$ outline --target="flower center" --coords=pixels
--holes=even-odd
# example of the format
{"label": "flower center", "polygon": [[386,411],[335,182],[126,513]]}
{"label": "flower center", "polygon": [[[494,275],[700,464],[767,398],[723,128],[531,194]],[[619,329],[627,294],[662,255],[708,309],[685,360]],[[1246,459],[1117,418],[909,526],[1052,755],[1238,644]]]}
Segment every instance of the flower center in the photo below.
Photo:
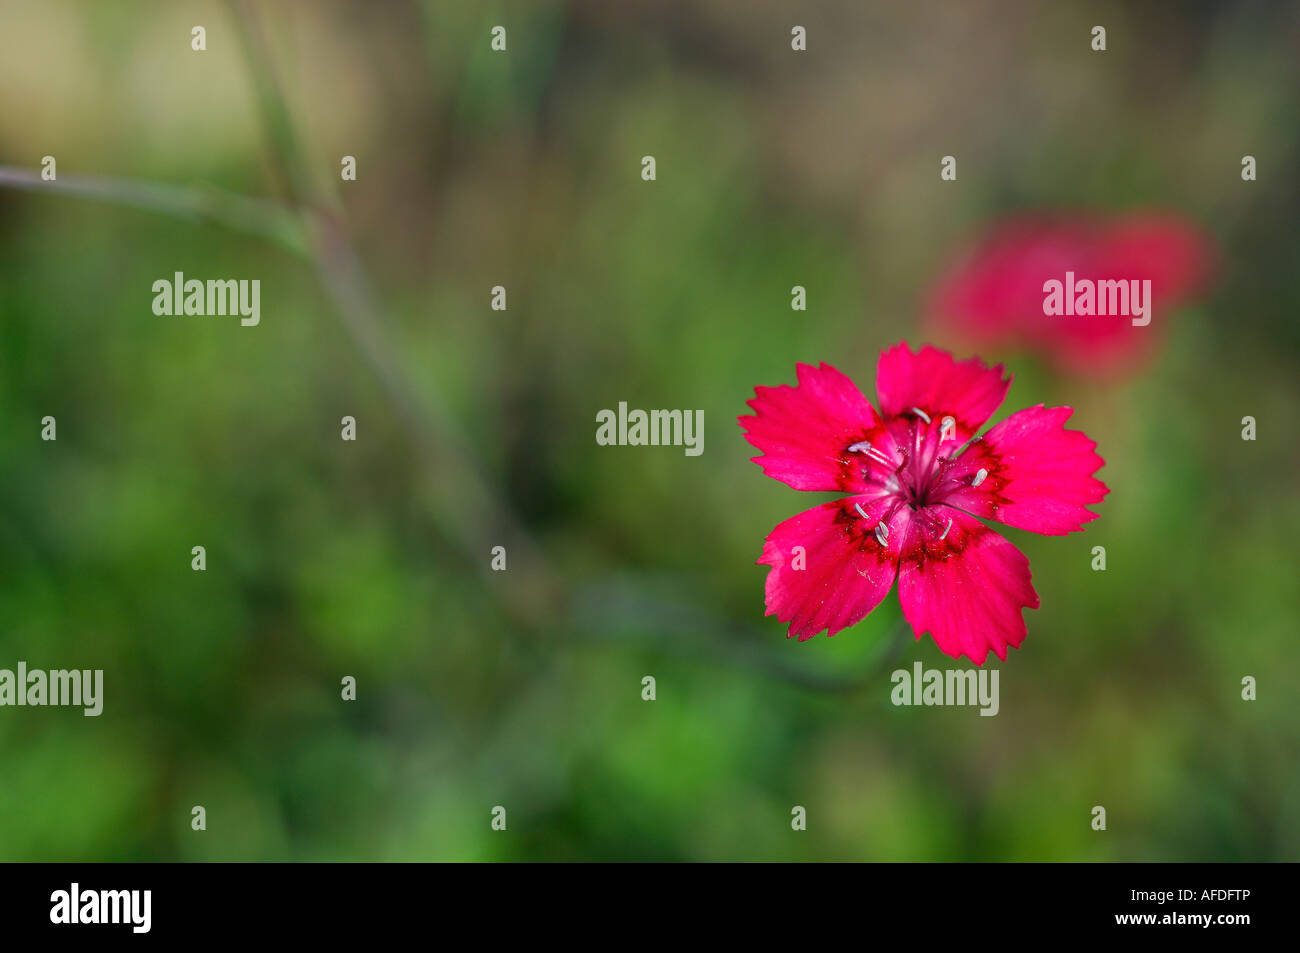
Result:
{"label": "flower center", "polygon": [[940,467],[936,466],[924,467],[909,467],[905,461],[899,472],[900,494],[909,507],[914,510],[920,509],[938,501],[935,497]]}
{"label": "flower center", "polygon": [[914,408],[906,418],[896,418],[888,429],[893,443],[892,454],[866,442],[854,444],[847,450],[864,454],[869,462],[864,475],[881,483],[899,507],[905,504],[914,511],[942,502],[950,490],[944,477],[953,465],[952,460],[961,447],[956,441],[957,427],[954,417],[945,415],[935,417],[920,408]]}
{"label": "flower center", "polygon": [[898,434],[898,446],[902,456],[898,474],[900,496],[913,511],[941,502],[947,494],[941,490],[944,484],[943,477],[959,447],[955,440],[956,424],[953,416],[943,416],[937,421],[920,408],[913,408],[913,415],[905,430]]}

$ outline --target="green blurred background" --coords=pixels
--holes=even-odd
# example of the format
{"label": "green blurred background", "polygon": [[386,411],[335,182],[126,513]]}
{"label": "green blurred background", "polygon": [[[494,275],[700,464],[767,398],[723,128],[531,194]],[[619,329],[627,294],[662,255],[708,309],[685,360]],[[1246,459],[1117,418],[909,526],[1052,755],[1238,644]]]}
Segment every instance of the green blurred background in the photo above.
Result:
{"label": "green blurred background", "polygon": [[[94,175],[193,188],[219,206],[228,192],[306,209],[278,237],[73,196],[0,190],[0,667],[104,668],[106,710],[0,708],[0,860],[200,860],[650,859],[671,860],[1298,860],[1300,853],[1296,540],[1300,533],[1297,249],[1300,21],[1295,4],[570,2],[261,2],[253,16],[219,3],[0,0],[0,165],[31,170],[53,154],[61,181]],[[1040,401],[1075,405],[1074,425],[1099,441],[1111,494],[1085,533],[1054,539],[1006,531],[1030,558],[1042,606],[1001,670],[1001,714],[890,705],[890,668],[952,665],[931,641],[900,634],[896,595],[855,628],[800,644],[763,613],[762,539],[776,523],[822,500],[762,476],[736,422],[756,384],[793,383],[795,361],[833,362],[873,396],[876,355],[901,338],[919,344],[925,290],[969,236],[1019,209],[1171,209],[1205,225],[1223,256],[1214,294],[1173,316],[1157,358],[1127,381],[1061,379],[1033,355],[985,353],[1017,374],[1002,415]],[[260,278],[262,322],[153,316],[151,282],[172,276]],[[595,412],[618,405],[704,410],[704,453],[595,445]],[[352,242],[377,305],[340,314],[361,280],[338,247]],[[939,157],[958,156],[959,181],[939,183]],[[1259,181],[1240,181],[1241,155],[1258,157]],[[791,25],[808,28],[808,53],[790,51]],[[357,156],[358,181],[338,181],[343,154]],[[1108,51],[1089,50],[1091,25],[1108,27]],[[507,546],[508,571],[488,571],[492,546]],[[790,311],[792,285],[808,287],[808,312]],[[508,312],[489,309],[491,286],[508,288]],[[355,444],[338,439],[343,414],[359,421]],[[488,49],[495,24],[507,27],[508,53]],[[40,441],[42,416],[58,418],[58,441]],[[1092,546],[1108,548],[1108,571],[1090,571]],[[640,180],[642,155],[657,157],[658,181]],[[193,545],[207,546],[207,572],[190,570]],[[1107,807],[1108,831],[1090,830],[1092,806]],[[190,830],[191,806],[206,807],[208,831]],[[1244,675],[1259,679],[1258,701],[1240,700]],[[1258,418],[1258,441],[1240,439],[1242,416]],[[508,830],[490,830],[492,806],[508,808]],[[791,806],[807,808],[808,830],[791,831]],[[342,676],[357,677],[357,701],[340,700]],[[206,27],[207,52],[190,51],[193,25]],[[657,678],[657,701],[641,700],[642,676]]]}

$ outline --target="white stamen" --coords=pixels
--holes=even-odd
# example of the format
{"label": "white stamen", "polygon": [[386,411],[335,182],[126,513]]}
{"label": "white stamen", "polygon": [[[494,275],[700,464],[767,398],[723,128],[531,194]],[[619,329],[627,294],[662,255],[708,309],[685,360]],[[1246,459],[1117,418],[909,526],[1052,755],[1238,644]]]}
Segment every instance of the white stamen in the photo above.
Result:
{"label": "white stamen", "polygon": [[941,419],[940,438],[940,444],[949,439],[955,439],[956,422],[952,416],[946,416]]}
{"label": "white stamen", "polygon": [[982,467],[977,472],[971,485],[972,488],[977,487],[983,482],[988,475],[988,471]]}
{"label": "white stamen", "polygon": [[921,417],[927,424],[931,423],[931,419],[928,414],[916,407],[913,407],[912,409],[914,413]]}
{"label": "white stamen", "polygon": [[875,534],[878,541],[882,547],[887,547],[888,543],[888,528],[883,520],[876,525]]}
{"label": "white stamen", "polygon": [[887,456],[879,450],[874,448],[869,441],[861,441],[851,445],[847,448],[847,452],[861,452],[877,463],[887,468],[892,467],[891,462]]}
{"label": "white stamen", "polygon": [[950,517],[943,533],[940,538],[941,541],[945,539],[951,527],[953,521]]}
{"label": "white stamen", "polygon": [[862,508],[861,503],[855,503],[855,507],[861,516],[865,519],[869,519],[868,515]]}

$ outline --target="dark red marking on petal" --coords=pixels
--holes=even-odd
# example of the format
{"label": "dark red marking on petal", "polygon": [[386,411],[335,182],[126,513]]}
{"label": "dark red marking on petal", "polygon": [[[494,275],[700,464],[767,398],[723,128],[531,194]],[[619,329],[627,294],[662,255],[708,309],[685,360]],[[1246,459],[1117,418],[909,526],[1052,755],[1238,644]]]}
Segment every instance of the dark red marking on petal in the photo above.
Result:
{"label": "dark red marking on petal", "polygon": [[[1019,411],[999,423],[955,460],[945,474],[943,501],[977,516],[1045,535],[1060,535],[1077,531],[1099,515],[1086,508],[1102,501],[1110,489],[1093,475],[1105,462],[1095,451],[1096,444],[1081,431],[1067,430],[1063,425],[1074,412],[1068,407],[1045,408],[1042,404]],[[988,475],[976,485],[975,480],[981,468]]]}
{"label": "dark red marking on petal", "polygon": [[863,477],[847,447],[867,439],[881,426],[876,411],[849,378],[825,362],[817,367],[805,364],[797,365],[798,382],[797,386],[755,387],[756,397],[747,403],[756,413],[737,418],[749,442],[763,453],[753,459],[768,475],[800,490],[862,492],[871,490],[871,481]]}
{"label": "dark red marking on petal", "polygon": [[[1005,661],[1007,646],[1019,647],[1027,632],[1021,610],[1040,606],[1032,584],[1028,560],[1013,544],[969,515],[949,507],[931,507],[934,525],[914,518],[899,564],[899,602],[918,639],[928,631],[942,651],[953,657],[968,656],[975,665],[983,665],[990,650]],[[940,540],[931,526],[945,526],[952,521],[946,537]]]}
{"label": "dark red marking on petal", "polygon": [[[770,566],[765,585],[766,612],[789,624],[789,635],[804,640],[825,629],[831,635],[861,620],[882,601],[892,587],[896,572],[896,559],[905,534],[903,526],[891,530],[883,546],[876,534],[876,526],[898,507],[886,497],[857,496],[830,502],[803,512],[779,524],[768,536],[758,563]],[[795,546],[803,546],[803,569],[799,568]],[[864,518],[857,510],[858,505],[868,515]]]}

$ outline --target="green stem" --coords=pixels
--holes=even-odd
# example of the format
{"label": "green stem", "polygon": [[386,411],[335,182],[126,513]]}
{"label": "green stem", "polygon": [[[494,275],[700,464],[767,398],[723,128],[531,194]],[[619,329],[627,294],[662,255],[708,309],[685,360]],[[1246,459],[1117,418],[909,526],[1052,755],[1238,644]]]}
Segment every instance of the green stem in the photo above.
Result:
{"label": "green stem", "polygon": [[0,166],[0,186],[33,192],[48,192],[135,208],[199,223],[207,222],[270,239],[296,254],[306,255],[307,245],[301,224],[294,210],[272,201],[244,197],[212,188],[194,188],[122,179],[64,175],[52,180],[45,180],[34,170]]}

